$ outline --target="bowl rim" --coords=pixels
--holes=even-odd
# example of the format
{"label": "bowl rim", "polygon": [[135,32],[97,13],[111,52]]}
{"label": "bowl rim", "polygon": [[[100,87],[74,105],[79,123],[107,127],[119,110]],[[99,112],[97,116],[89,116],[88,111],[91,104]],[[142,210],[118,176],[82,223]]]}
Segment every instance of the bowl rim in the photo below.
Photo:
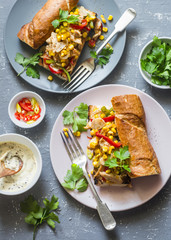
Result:
{"label": "bowl rim", "polygon": [[[139,55],[138,62],[139,70],[142,76],[146,82],[147,82],[154,87],[161,89],[171,89],[171,87],[163,85],[159,85],[152,83],[152,82],[149,78],[148,79],[144,73],[146,71],[142,70],[141,65],[141,59],[144,52],[147,47],[151,45],[149,44],[152,44],[153,40],[150,40],[150,41],[146,43],[144,47],[142,49]],[[171,37],[167,37],[166,36],[162,37],[158,37],[159,39],[164,40],[170,40],[171,42]]]}
{"label": "bowl rim", "polygon": [[32,140],[27,137],[24,136],[20,134],[14,133],[7,133],[5,134],[1,134],[0,137],[0,143],[3,142],[17,142],[17,143],[25,145],[26,147],[30,149],[26,144],[21,143],[16,140],[15,141],[11,140],[10,139],[5,141],[1,141],[1,137],[5,137],[6,136],[10,137],[15,136],[19,138],[22,138],[29,142],[35,149],[38,155],[39,161],[37,161],[37,157],[36,159],[35,157],[37,164],[38,162],[36,172],[32,180],[28,186],[18,191],[4,191],[0,190],[0,195],[14,196],[22,194],[26,192],[32,188],[37,182],[40,177],[42,170],[42,157],[40,152],[37,146]]}
{"label": "bowl rim", "polygon": [[[8,114],[12,122],[17,126],[23,128],[31,128],[36,126],[40,124],[38,123],[41,123],[44,118],[46,112],[46,108],[45,103],[43,99],[40,95],[33,91],[23,91],[19,92],[12,97],[8,105]],[[40,118],[33,123],[31,124],[26,124],[25,122],[21,122],[13,117],[11,110],[11,106],[15,100],[17,104],[16,98],[17,99],[21,95],[28,95],[29,98],[29,94],[34,96],[37,100],[38,99],[39,104],[40,104],[42,109]],[[21,96],[22,99],[25,96]]]}

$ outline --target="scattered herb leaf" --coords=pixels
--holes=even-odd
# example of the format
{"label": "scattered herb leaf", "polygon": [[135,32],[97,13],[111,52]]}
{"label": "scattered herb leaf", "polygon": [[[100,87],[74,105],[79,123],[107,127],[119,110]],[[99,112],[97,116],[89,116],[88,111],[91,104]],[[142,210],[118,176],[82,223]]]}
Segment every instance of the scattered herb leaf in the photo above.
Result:
{"label": "scattered herb leaf", "polygon": [[82,102],[79,106],[75,107],[73,111],[71,112],[67,110],[64,111],[62,117],[63,115],[63,124],[66,125],[70,125],[71,123],[74,132],[79,131],[81,132],[86,131],[84,128],[85,127],[87,123],[88,113],[88,105],[83,103]]}
{"label": "scattered herb leaf", "polygon": [[68,170],[66,176],[64,177],[64,181],[66,182],[62,183],[63,187],[67,188],[68,189],[72,190],[76,189],[81,192],[85,191],[87,189],[88,185],[86,178],[84,176],[82,168],[81,168],[76,164],[72,164],[71,166],[71,170]]}
{"label": "scattered herb leaf", "polygon": [[169,85],[171,88],[171,45],[168,44],[157,38],[159,37],[155,36],[153,39],[151,51],[147,54],[145,59],[141,59],[141,64],[142,70],[146,71],[147,72],[151,75],[151,80],[154,84],[161,85]]}
{"label": "scattered herb leaf", "polygon": [[109,61],[110,57],[113,52],[113,48],[110,46],[111,47],[107,47],[103,48],[99,55],[97,55],[96,51],[90,51],[90,53],[91,57],[97,59],[97,64],[101,65],[102,68],[104,64],[105,66]]}
{"label": "scattered herb leaf", "polygon": [[31,77],[34,78],[38,78],[39,80],[40,76],[40,75],[36,67],[36,66],[39,62],[39,59],[42,54],[43,53],[37,53],[33,55],[33,56],[29,58],[25,58],[21,53],[17,53],[15,59],[16,62],[23,66],[24,69],[17,75],[17,76],[21,75],[26,69],[26,75]]}
{"label": "scattered herb leaf", "polygon": [[24,201],[20,203],[20,207],[22,212],[27,213],[27,217],[26,215],[25,220],[26,223],[34,225],[33,240],[35,240],[36,231],[38,226],[44,222],[47,222],[48,225],[54,229],[55,227],[55,222],[61,223],[60,222],[58,217],[53,211],[58,209],[59,204],[58,199],[54,194],[52,197],[50,202],[46,197],[45,200],[43,202],[45,206],[43,209],[34,198],[32,195],[29,195]]}
{"label": "scattered herb leaf", "polygon": [[60,25],[61,22],[67,22],[71,24],[74,24],[79,22],[79,20],[78,15],[69,15],[68,11],[67,11],[60,9],[59,12],[59,19],[56,19],[53,21],[52,22],[53,27],[56,28]]}
{"label": "scattered herb leaf", "polygon": [[108,160],[106,160],[104,165],[110,168],[117,167],[118,167],[125,170],[129,172],[131,172],[129,165],[129,162],[128,161],[130,157],[130,154],[128,150],[128,146],[124,146],[124,147],[119,149],[119,151],[114,151],[114,156],[116,157],[112,158],[108,158]]}

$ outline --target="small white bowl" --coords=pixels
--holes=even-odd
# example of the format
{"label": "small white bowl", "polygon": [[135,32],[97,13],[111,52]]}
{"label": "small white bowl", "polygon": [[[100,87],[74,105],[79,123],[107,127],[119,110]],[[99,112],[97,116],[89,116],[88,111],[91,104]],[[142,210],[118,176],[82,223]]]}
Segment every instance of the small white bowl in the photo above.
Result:
{"label": "small white bowl", "polygon": [[[24,92],[20,92],[13,97],[10,102],[8,108],[8,113],[10,118],[14,124],[22,128],[31,128],[37,126],[43,119],[45,115],[46,109],[44,101],[37,93],[30,91],[22,91]],[[15,118],[16,106],[17,102],[18,102],[23,98],[33,98],[33,97],[38,101],[39,105],[41,108],[40,118],[37,119],[34,123],[28,124],[25,122],[18,120]]]}
{"label": "small white bowl", "polygon": [[6,191],[0,190],[0,194],[7,195],[16,195],[21,194],[27,191],[33,187],[35,185],[39,178],[42,170],[42,158],[39,150],[35,144],[28,138],[24,136],[18,134],[8,133],[10,134],[6,134],[0,135],[0,143],[3,142],[16,142],[16,143],[24,145],[32,151],[35,157],[37,165],[36,171],[34,176],[33,177],[32,181],[24,188],[20,190],[16,191]]}
{"label": "small white bowl", "polygon": [[[164,89],[171,89],[170,86],[159,85],[152,83],[150,73],[149,75],[146,71],[142,70],[141,65],[141,59],[145,59],[146,56],[150,51],[152,47],[152,44],[153,40],[152,40],[148,42],[143,48],[139,56],[138,65],[139,63],[139,69],[141,74],[145,81],[149,83],[151,85],[157,88]],[[169,43],[171,46],[171,38],[169,37],[159,37],[159,39],[160,39],[164,42]]]}

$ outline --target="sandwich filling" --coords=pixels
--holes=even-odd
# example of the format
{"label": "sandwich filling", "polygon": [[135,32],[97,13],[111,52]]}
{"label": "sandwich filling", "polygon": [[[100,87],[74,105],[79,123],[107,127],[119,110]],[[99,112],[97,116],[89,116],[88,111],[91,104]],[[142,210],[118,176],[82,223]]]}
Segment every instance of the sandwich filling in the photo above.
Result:
{"label": "sandwich filling", "polygon": [[101,107],[90,105],[89,108],[89,120],[86,129],[90,129],[90,133],[91,135],[89,143],[87,147],[87,154],[90,160],[92,158],[92,163],[94,168],[92,174],[94,179],[94,183],[99,186],[104,185],[126,186],[127,185],[131,186],[131,180],[129,176],[130,168],[129,169],[130,161],[130,156],[129,151],[127,146],[123,147],[120,141],[117,130],[115,122],[115,113],[112,107],[106,108],[105,106]]}
{"label": "sandwich filling", "polygon": [[74,8],[71,12],[60,10],[59,20],[56,20],[52,22],[55,27],[55,31],[51,33],[51,35],[46,41],[47,45],[42,48],[43,54],[41,57],[40,63],[44,68],[49,69],[52,73],[57,74],[66,80],[70,80],[70,75],[72,72],[80,55],[81,52],[91,30],[92,28],[95,33],[92,38],[95,43],[98,38],[101,34],[102,25],[101,21],[97,18],[95,13],[86,9],[82,6]]}

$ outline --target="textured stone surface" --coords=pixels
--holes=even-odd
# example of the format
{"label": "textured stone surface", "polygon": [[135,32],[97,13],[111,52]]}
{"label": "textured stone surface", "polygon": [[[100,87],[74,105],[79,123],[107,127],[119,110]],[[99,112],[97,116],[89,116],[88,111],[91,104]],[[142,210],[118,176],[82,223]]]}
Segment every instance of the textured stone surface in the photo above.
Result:
{"label": "textured stone surface", "polygon": [[[164,188],[151,200],[142,206],[125,212],[113,213],[117,222],[117,226],[115,230],[111,232],[107,232],[103,229],[96,211],[88,208],[82,205],[68,195],[61,187],[53,171],[50,160],[49,147],[50,136],[54,122],[62,109],[75,95],[60,95],[47,93],[35,88],[24,82],[21,78],[17,78],[15,73],[9,63],[5,53],[3,42],[3,31],[8,14],[15,0],[1,0],[0,3],[0,96],[0,134],[12,132],[22,134],[28,137],[36,143],[40,150],[43,158],[43,170],[40,179],[33,189],[26,194],[20,196],[12,197],[0,196],[0,240],[11,240],[15,239],[19,240],[28,239],[32,239],[32,226],[28,226],[24,221],[24,217],[19,208],[19,203],[29,194],[33,194],[37,199],[41,200],[46,197],[51,197],[53,193],[59,197],[61,211],[59,215],[61,223],[57,225],[56,230],[52,231],[48,226],[44,225],[40,228],[37,234],[36,239],[83,240],[87,239],[114,240],[126,240],[161,239],[170,240],[171,204],[171,194],[170,179]],[[101,85],[110,83],[128,85],[139,89],[148,94],[158,101],[166,111],[171,119],[171,90],[165,91],[153,88],[144,81],[141,76],[138,69],[138,58],[140,51],[147,41],[151,40],[154,35],[163,36],[170,36],[171,20],[171,0],[160,0],[153,1],[148,0],[142,1],[143,0],[120,1],[116,1],[122,13],[128,7],[136,8],[137,13],[137,18],[129,27],[127,31],[127,40],[125,50],[120,62],[115,69]],[[9,101],[16,92],[27,90],[35,91],[43,97],[46,103],[47,108],[47,112],[45,120],[40,126],[30,130],[24,130],[17,127],[10,121],[7,110]]]}

